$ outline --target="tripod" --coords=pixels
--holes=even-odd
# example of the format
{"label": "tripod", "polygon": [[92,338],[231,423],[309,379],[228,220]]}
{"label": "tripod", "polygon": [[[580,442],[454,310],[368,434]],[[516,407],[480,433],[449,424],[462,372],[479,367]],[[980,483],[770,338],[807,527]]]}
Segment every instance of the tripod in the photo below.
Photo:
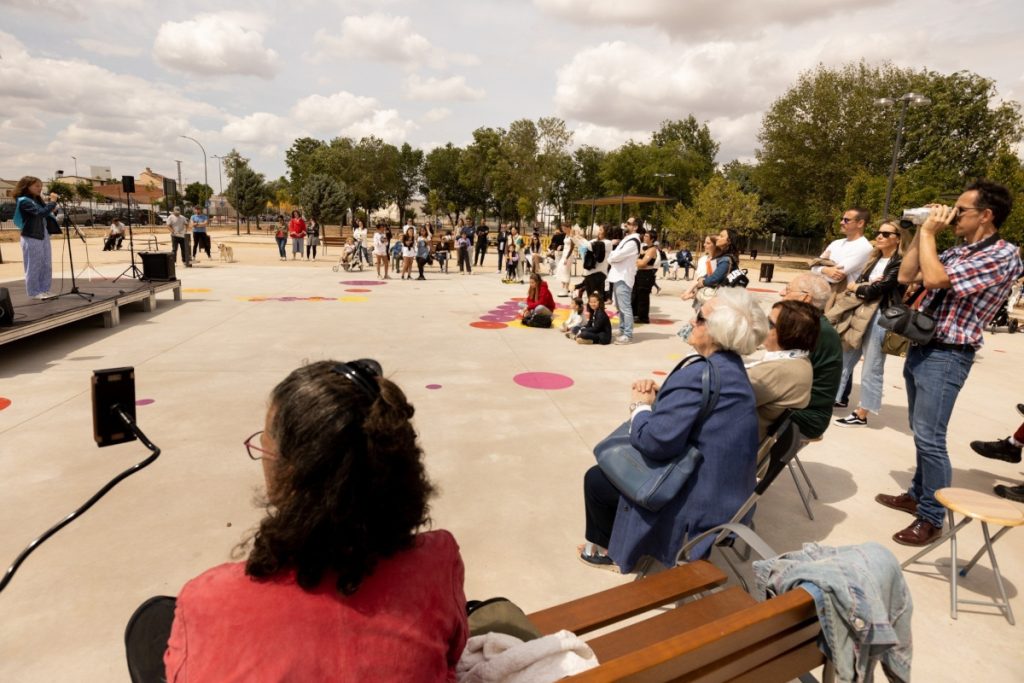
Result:
{"label": "tripod", "polygon": [[69,215],[69,211],[66,202],[60,202],[64,213],[63,228],[67,250],[69,258],[70,271],[72,282],[72,289],[68,292],[63,292],[52,298],[58,298],[70,295],[75,295],[90,302],[94,294],[80,291],[77,284],[73,259],[73,251],[71,247],[71,231],[73,227],[84,244],[85,240],[81,233],[71,220]]}
{"label": "tripod", "polygon": [[131,258],[131,265],[116,278],[112,282],[116,282],[123,277],[130,273],[132,278],[139,279],[143,279],[143,272],[136,266],[133,239],[133,233],[131,217],[131,192],[126,192],[128,209],[127,216],[127,226],[129,234],[129,239]]}

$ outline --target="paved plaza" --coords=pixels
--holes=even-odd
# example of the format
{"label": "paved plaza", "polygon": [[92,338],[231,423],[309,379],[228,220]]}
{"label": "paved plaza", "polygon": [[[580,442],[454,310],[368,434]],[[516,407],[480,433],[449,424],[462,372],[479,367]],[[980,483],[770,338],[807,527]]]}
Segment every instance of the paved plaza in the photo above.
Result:
{"label": "paved plaza", "polygon": [[[123,482],[95,507],[32,554],[0,597],[0,682],[127,680],[122,633],[132,611],[150,595],[175,595],[186,580],[232,557],[232,551],[262,515],[253,502],[263,481],[260,465],[248,459],[241,441],[262,427],[269,391],[297,365],[321,359],[375,358],[410,398],[430,475],[440,491],[431,508],[434,526],[452,531],[463,549],[467,598],[508,597],[530,611],[631,580],[585,566],[574,555],[583,534],[582,476],[593,461],[592,446],[627,417],[631,381],[665,374],[690,350],[675,334],[692,309],[677,297],[685,283],[659,280],[664,291],[651,299],[654,324],[638,326],[632,346],[579,347],[554,330],[471,326],[514,298],[526,296],[527,285],[502,285],[492,247],[486,266],[469,275],[428,271],[426,282],[392,280],[379,285],[372,269],[358,273],[333,272],[339,247],[315,262],[279,262],[271,235],[235,237],[233,233],[213,234],[234,247],[235,264],[203,259],[193,269],[178,268],[185,296],[179,303],[162,294],[155,311],[126,310],[114,329],[90,320],[0,347],[0,411],[0,562],[4,570],[28,542],[83,502],[114,475],[147,456],[139,442],[98,450],[92,440],[90,379],[93,369],[135,366],[138,425],[164,452],[153,465]],[[873,501],[875,493],[905,490],[913,471],[914,449],[907,425],[902,360],[888,358],[882,414],[863,428],[832,428],[800,455],[820,495],[808,520],[789,475],[783,473],[757,507],[756,530],[780,553],[812,541],[833,545],[879,541],[903,560],[915,552],[890,540],[910,519]],[[957,620],[950,619],[948,577],[906,572],[914,601],[915,681],[1024,681],[1024,625],[1011,626],[993,609],[963,607]],[[990,333],[962,392],[948,433],[955,485],[989,493],[994,484],[1024,480],[1024,467],[980,458],[967,447],[970,440],[1004,438],[1019,425],[1024,334]],[[1018,622],[1024,621],[1024,530],[1016,530],[997,543],[996,550]],[[128,252],[102,253],[96,237],[89,239],[93,269],[83,274],[82,290],[97,273],[113,277],[127,266]],[[986,599],[996,591],[986,558],[961,583],[963,598]],[[767,306],[794,272],[778,269],[773,284],[758,283],[751,263],[751,288]],[[18,244],[4,242],[0,282],[22,278]],[[564,389],[524,387],[523,373],[553,373],[567,378]],[[960,535],[963,560],[981,544],[981,526],[973,523]],[[54,275],[60,276],[62,243],[54,243]],[[76,271],[86,266],[84,249],[74,242]]]}

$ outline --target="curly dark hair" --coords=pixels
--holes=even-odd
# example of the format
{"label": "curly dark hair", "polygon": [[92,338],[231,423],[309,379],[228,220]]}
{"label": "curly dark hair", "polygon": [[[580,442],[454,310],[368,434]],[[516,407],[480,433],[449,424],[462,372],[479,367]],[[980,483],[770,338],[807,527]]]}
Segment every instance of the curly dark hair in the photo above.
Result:
{"label": "curly dark hair", "polygon": [[286,569],[295,569],[299,586],[309,591],[320,584],[326,572],[336,572],[338,591],[351,595],[374,569],[377,562],[413,545],[417,529],[429,523],[429,499],[435,491],[426,474],[411,420],[415,411],[399,387],[384,377],[375,377],[380,393],[373,400],[364,389],[335,369],[342,365],[335,361],[320,361],[296,369],[271,392],[270,433],[278,447],[274,499],[253,538],[245,573],[257,579],[268,578]]}

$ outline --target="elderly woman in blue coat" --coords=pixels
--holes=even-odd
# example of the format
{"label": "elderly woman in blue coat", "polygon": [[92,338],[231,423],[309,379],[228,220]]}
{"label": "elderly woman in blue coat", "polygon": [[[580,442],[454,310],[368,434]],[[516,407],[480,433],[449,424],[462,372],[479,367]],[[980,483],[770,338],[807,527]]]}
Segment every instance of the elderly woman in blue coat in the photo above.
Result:
{"label": "elderly woman in blue coat", "polygon": [[[716,367],[720,381],[720,394],[715,408],[700,428],[695,443],[705,457],[677,496],[656,513],[642,508],[621,495],[597,466],[590,468],[583,479],[586,511],[586,543],[580,550],[580,560],[589,565],[630,572],[641,557],[648,556],[671,567],[684,541],[730,519],[754,490],[758,436],[758,423],[754,395],[740,356],[751,353],[768,334],[767,316],[749,293],[742,289],[723,289],[701,307],[691,324],[688,340],[698,355]],[[651,380],[638,380],[632,385],[631,422],[631,445],[650,459],[665,460],[678,456],[691,440],[702,399],[703,360],[695,356],[669,376],[659,390]],[[700,557],[709,552],[712,538],[694,548],[692,557]]]}

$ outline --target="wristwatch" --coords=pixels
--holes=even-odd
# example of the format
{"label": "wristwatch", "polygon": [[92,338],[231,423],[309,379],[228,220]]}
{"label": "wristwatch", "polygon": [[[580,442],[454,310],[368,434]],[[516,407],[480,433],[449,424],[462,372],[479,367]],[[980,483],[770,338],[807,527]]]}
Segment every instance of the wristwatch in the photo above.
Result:
{"label": "wristwatch", "polygon": [[650,407],[651,405],[650,403],[643,401],[639,401],[637,402],[633,402],[629,404],[628,411],[631,415],[639,406],[646,406]]}

